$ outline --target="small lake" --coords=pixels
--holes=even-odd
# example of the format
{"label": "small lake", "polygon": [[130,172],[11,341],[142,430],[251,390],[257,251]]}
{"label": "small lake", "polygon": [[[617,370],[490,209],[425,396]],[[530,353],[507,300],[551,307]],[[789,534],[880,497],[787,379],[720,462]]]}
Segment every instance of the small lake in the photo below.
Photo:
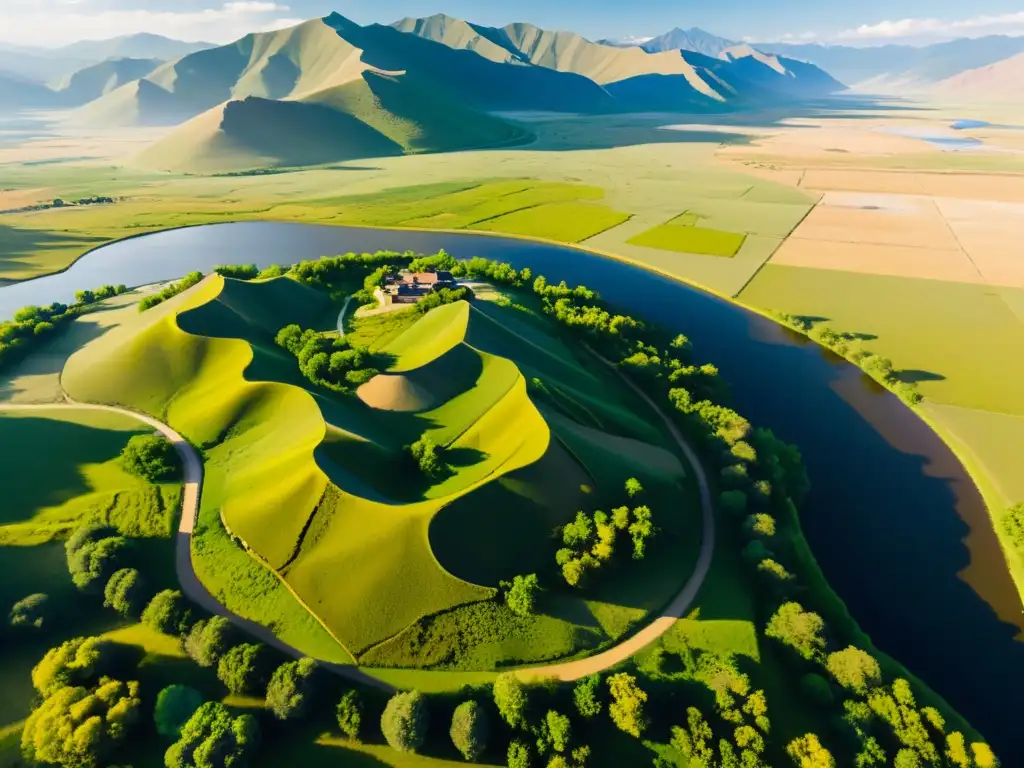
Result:
{"label": "small lake", "polygon": [[981,150],[991,149],[980,140],[972,137],[952,136],[945,132],[940,130],[899,127],[888,127],[877,130],[887,133],[925,141],[946,151]]}
{"label": "small lake", "polygon": [[165,232],[116,243],[94,251],[64,273],[0,289],[0,318],[22,305],[71,300],[76,290],[114,282],[137,285],[175,278],[193,269],[208,272],[217,264],[254,263],[265,266],[351,251],[404,250],[431,253],[443,248],[458,258],[482,256],[529,268],[551,280],[586,284],[623,309],[692,336],[698,359],[716,363],[733,390],[738,411],[801,448],[814,487],[801,513],[806,535],[828,579],[878,646],[905,663],[983,731],[1007,767],[1024,765],[1020,715],[1024,710],[1024,646],[1016,640],[1022,609],[978,491],[946,445],[908,409],[856,369],[806,339],[736,305],[641,268],[564,247],[480,235],[374,230],[309,225],[254,222],[205,226]]}

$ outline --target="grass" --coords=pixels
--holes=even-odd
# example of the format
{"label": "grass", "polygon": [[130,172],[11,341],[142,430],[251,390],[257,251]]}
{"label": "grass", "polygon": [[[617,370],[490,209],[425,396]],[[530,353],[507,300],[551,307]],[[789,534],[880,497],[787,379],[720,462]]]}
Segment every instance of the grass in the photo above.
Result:
{"label": "grass", "polygon": [[1001,294],[986,286],[774,265],[768,264],[738,298],[757,307],[780,310],[793,314],[827,318],[822,323],[837,330],[878,336],[869,342],[872,351],[889,358],[917,382],[922,394],[929,400],[950,405],[1024,416],[1024,391],[1016,384],[1024,373],[1024,325]]}
{"label": "grass", "polygon": [[[367,654],[375,663],[405,665],[436,662],[436,648],[424,656],[405,641],[423,632],[450,638],[464,635],[473,611],[473,605],[491,599],[498,581],[534,558],[538,570],[552,565],[543,545],[551,529],[573,515],[593,488],[620,491],[628,470],[653,487],[664,482],[665,529],[677,533],[690,526],[680,464],[664,447],[664,435],[645,424],[644,410],[610,372],[576,359],[533,312],[493,306],[478,310],[464,302],[443,306],[419,318],[381,316],[352,321],[353,336],[394,359],[391,376],[409,377],[434,405],[420,413],[396,413],[384,402],[365,403],[312,388],[272,340],[277,329],[291,322],[327,329],[333,327],[332,309],[320,295],[287,278],[246,284],[216,276],[102,337],[69,359],[64,372],[65,387],[77,399],[123,404],[159,416],[206,450],[207,474],[198,526],[193,542],[195,568],[202,581],[230,610],[265,625],[310,655],[344,661]],[[499,637],[481,650],[454,643],[454,666],[470,668],[567,656],[611,639],[669,600],[686,572],[671,570],[675,560],[653,558],[638,571],[636,590],[599,589],[586,596],[604,616],[604,630],[580,597],[562,603],[555,614],[531,621],[528,629],[498,622]],[[617,431],[604,442],[602,432],[581,427],[571,441],[603,468],[596,479],[556,440],[528,394],[523,371],[543,374]],[[422,433],[447,446],[453,472],[431,485],[408,475],[401,449]],[[626,444],[642,459],[611,470]],[[478,554],[505,564],[480,574]],[[464,516],[487,503],[493,517]],[[528,520],[515,516],[525,503],[534,511]]]}
{"label": "grass", "polygon": [[580,242],[617,226],[629,220],[630,216],[599,205],[567,202],[539,206],[506,214],[477,224],[474,228],[490,231],[556,240],[571,243]]}
{"label": "grass", "polygon": [[155,486],[143,479],[128,473],[121,467],[120,452],[132,435],[149,433],[131,418],[114,414],[55,408],[51,411],[0,412],[0,443],[16,447],[0,466],[0,481],[5,489],[6,499],[0,518],[0,544],[7,546],[31,546],[65,536],[72,529],[84,523],[99,522],[114,525],[126,535],[134,537],[169,537],[180,505],[180,485],[170,483]]}
{"label": "grass", "polygon": [[732,258],[738,253],[745,240],[746,235],[697,226],[695,217],[686,218],[686,213],[679,224],[674,220],[643,232],[629,239],[628,242],[633,245],[678,252]]}

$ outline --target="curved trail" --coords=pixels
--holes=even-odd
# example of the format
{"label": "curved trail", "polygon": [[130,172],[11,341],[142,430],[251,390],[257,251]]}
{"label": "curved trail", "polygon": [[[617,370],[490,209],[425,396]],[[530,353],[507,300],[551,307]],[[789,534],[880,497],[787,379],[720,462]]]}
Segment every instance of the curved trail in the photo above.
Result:
{"label": "curved trail", "polygon": [[[655,620],[621,643],[599,654],[576,661],[519,669],[516,674],[524,678],[573,680],[608,669],[623,661],[661,636],[688,611],[710,569],[715,539],[713,509],[708,482],[698,457],[678,428],[647,394],[610,362],[591,350],[599,360],[616,371],[623,381],[659,415],[682,451],[698,482],[702,515],[702,539],[696,566],[683,588]],[[198,517],[203,479],[203,464],[198,452],[184,437],[167,425],[145,414],[114,406],[74,402],[65,393],[65,401],[45,404],[0,404],[0,411],[43,411],[63,408],[112,412],[140,421],[163,434],[173,445],[181,458],[184,473],[182,511],[176,539],[176,572],[183,594],[211,614],[224,617],[252,636],[294,658],[301,658],[304,654],[275,636],[269,628],[235,614],[222,605],[206,588],[196,575],[191,559],[191,539]],[[320,662],[325,668],[354,681],[388,691],[395,690],[392,686],[352,665]],[[347,302],[339,315],[339,331],[346,308]]]}
{"label": "curved trail", "polygon": [[589,351],[607,366],[615,370],[625,383],[659,415],[684,455],[698,482],[702,520],[702,531],[699,555],[694,569],[683,588],[655,620],[619,644],[601,653],[575,661],[524,669],[520,671],[521,676],[566,680],[574,680],[608,669],[625,660],[657,639],[671,628],[677,620],[686,614],[701,588],[711,565],[715,542],[715,524],[709,484],[700,460],[677,426],[647,394],[612,363],[588,347]]}

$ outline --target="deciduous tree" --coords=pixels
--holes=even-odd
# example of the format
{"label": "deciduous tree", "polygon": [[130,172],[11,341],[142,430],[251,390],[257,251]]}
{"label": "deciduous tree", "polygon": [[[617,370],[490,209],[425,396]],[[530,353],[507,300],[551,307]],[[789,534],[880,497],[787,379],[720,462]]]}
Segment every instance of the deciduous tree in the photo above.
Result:
{"label": "deciduous tree", "polygon": [[49,613],[49,597],[43,593],[37,593],[26,596],[13,605],[9,614],[9,625],[13,628],[19,630],[41,630],[48,621]]}
{"label": "deciduous tree", "polygon": [[177,740],[184,726],[203,703],[203,695],[194,689],[184,685],[176,684],[164,688],[158,694],[154,710],[154,720],[157,732],[161,735],[171,740]]}
{"label": "deciduous tree", "polygon": [[800,603],[789,602],[782,605],[770,619],[765,632],[766,635],[792,648],[802,657],[809,660],[820,656],[825,649],[824,622],[818,614],[804,610]]}
{"label": "deciduous tree", "polygon": [[639,738],[647,725],[647,719],[644,710],[647,695],[638,685],[635,677],[627,673],[623,672],[611,676],[608,680],[612,701],[609,707],[609,712],[614,723],[623,731]]}
{"label": "deciduous tree", "polygon": [[828,654],[826,665],[830,673],[841,686],[858,694],[865,695],[869,689],[881,685],[881,670],[879,664],[871,655],[860,649],[851,646],[843,650]]}
{"label": "deciduous tree", "polygon": [[336,717],[340,731],[350,740],[358,741],[360,737],[362,718],[363,704],[358,692],[351,688],[343,694],[336,708]]}
{"label": "deciduous tree", "polygon": [[260,742],[258,723],[251,714],[243,714],[236,717],[220,702],[206,702],[200,706],[183,726],[178,740],[165,753],[165,764],[167,768],[246,768],[249,760],[256,752]]}
{"label": "deciduous tree", "polygon": [[425,742],[429,721],[429,714],[424,696],[418,691],[396,693],[387,703],[381,719],[381,731],[390,746],[400,752],[416,752]]}
{"label": "deciduous tree", "polygon": [[232,693],[237,695],[254,694],[265,682],[265,654],[263,645],[246,643],[234,647],[227,651],[220,659],[217,666],[217,677],[228,689]]}
{"label": "deciduous tree", "polygon": [[467,761],[474,762],[485,751],[489,732],[489,724],[485,709],[476,701],[467,701],[459,705],[454,711],[450,731],[450,736],[455,747]]}
{"label": "deciduous tree", "polygon": [[514,577],[512,582],[500,582],[505,591],[505,601],[510,610],[521,616],[529,616],[534,612],[536,596],[540,589],[537,574],[531,574],[523,576],[518,575]]}
{"label": "deciduous tree", "polygon": [[493,683],[493,695],[495,703],[501,716],[510,727],[519,728],[525,725],[525,717],[528,701],[526,689],[513,672],[499,674]]}
{"label": "deciduous tree", "polygon": [[175,478],[179,471],[179,461],[174,447],[164,436],[148,435],[136,435],[129,439],[121,455],[123,465],[127,471],[154,482],[161,482]]}
{"label": "deciduous tree", "polygon": [[160,592],[155,595],[142,613],[142,622],[159,632],[164,634],[180,636],[187,631],[191,623],[191,610],[180,591],[167,589]]}
{"label": "deciduous tree", "polygon": [[574,690],[574,700],[577,710],[583,718],[593,718],[602,711],[603,705],[600,694],[601,677],[599,673],[582,678],[578,681]]}
{"label": "deciduous tree", "polygon": [[317,664],[312,658],[303,659],[282,664],[275,670],[268,685],[266,696],[266,705],[278,720],[297,720],[305,716],[308,712],[313,692]]}
{"label": "deciduous tree", "polygon": [[133,568],[123,568],[112,573],[104,589],[104,606],[113,609],[124,616],[137,615],[143,606],[145,595],[145,586],[144,581],[139,571]]}

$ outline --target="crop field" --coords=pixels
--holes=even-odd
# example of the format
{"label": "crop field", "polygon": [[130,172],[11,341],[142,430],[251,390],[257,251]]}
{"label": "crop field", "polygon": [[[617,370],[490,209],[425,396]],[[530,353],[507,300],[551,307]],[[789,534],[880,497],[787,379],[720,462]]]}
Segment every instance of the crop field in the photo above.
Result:
{"label": "crop field", "polygon": [[[614,374],[593,372],[520,310],[489,305],[483,312],[461,302],[441,307],[409,324],[399,313],[352,320],[353,333],[365,344],[387,335],[379,349],[391,366],[357,397],[334,396],[312,386],[299,375],[295,361],[272,342],[276,330],[290,323],[327,330],[334,326],[326,297],[287,278],[247,283],[214,277],[88,344],[66,364],[63,382],[74,398],[120,403],[158,415],[208,451],[206,489],[193,547],[196,573],[229,609],[273,627],[309,653],[339,661],[369,653],[374,662],[389,666],[437,663],[402,644],[403,632],[463,623],[473,605],[492,597],[498,581],[543,548],[535,544],[579,508],[587,492],[613,474],[621,484],[633,471],[667,508],[664,528],[683,535],[692,523],[683,492],[680,461],[665,450],[663,436],[630,413],[621,389],[602,389]],[[670,561],[652,557],[638,578],[660,584],[612,633],[603,631],[582,602],[566,614],[537,617],[537,626],[524,629],[501,622],[512,638],[497,637],[477,657],[457,648],[444,662],[468,668],[501,657],[508,661],[557,656],[601,644],[667,601],[679,584],[666,569],[680,554],[666,547]],[[587,407],[614,431],[611,436],[587,428],[567,439],[603,468],[598,484],[555,438],[527,393],[527,374],[591,394]],[[446,447],[452,457],[450,476],[423,489],[401,462],[402,448],[423,433]],[[466,553],[502,556],[505,566],[483,575],[464,559]],[[644,448],[645,461],[616,467],[615,454],[626,440]],[[494,519],[458,518],[458,509],[481,509],[476,494],[495,498],[487,507]],[[526,501],[537,509],[537,518],[520,520],[514,514]],[[263,563],[231,545],[228,531],[239,538]],[[552,647],[522,638],[563,637]],[[493,541],[487,535],[507,523],[505,535]],[[482,541],[467,549],[465,536]]]}
{"label": "crop field", "polygon": [[513,212],[480,222],[471,228],[554,240],[570,243],[580,242],[628,221],[630,215],[614,211],[606,207],[590,204],[567,202],[541,206]]}
{"label": "crop field", "polygon": [[745,239],[745,235],[702,227],[695,224],[679,223],[669,222],[630,238],[629,243],[635,245],[678,252],[731,258],[737,254]]}

